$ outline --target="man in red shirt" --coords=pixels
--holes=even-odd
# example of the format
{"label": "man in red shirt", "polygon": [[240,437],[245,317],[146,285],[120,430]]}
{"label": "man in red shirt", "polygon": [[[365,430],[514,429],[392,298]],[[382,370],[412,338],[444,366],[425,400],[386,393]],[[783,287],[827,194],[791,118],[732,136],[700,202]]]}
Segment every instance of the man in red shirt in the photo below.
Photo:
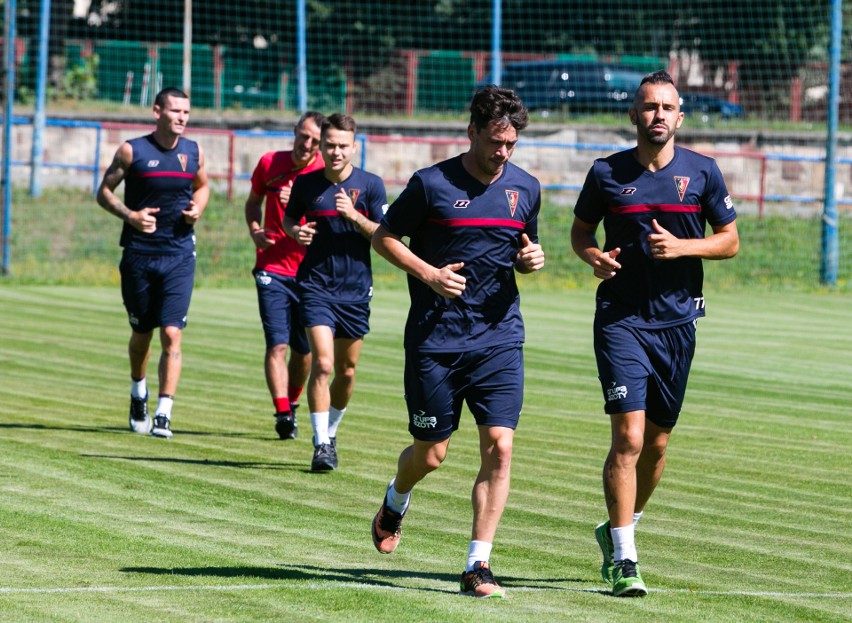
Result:
{"label": "man in red shirt", "polygon": [[[292,151],[270,151],[261,157],[251,177],[251,191],[245,205],[245,217],[251,237],[257,249],[254,270],[260,313],[266,342],[265,363],[265,376],[275,409],[275,427],[280,439],[294,439],[297,435],[296,407],[298,399],[309,374],[311,361],[310,348],[298,312],[298,293],[295,276],[306,249],[283,232],[283,216],[296,176],[323,168],[324,164],[318,151],[321,127],[324,117],[321,113],[310,111],[303,114],[294,127],[295,138]],[[288,364],[286,357],[288,345],[291,351]]]}

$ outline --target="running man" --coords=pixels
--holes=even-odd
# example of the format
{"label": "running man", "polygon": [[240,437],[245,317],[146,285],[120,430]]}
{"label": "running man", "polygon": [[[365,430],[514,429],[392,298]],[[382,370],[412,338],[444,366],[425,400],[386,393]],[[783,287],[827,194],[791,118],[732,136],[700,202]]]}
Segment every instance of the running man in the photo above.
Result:
{"label": "running man", "polygon": [[[715,161],[674,145],[674,137],[683,120],[678,93],[669,74],[661,70],[643,78],[628,115],[637,132],[637,147],[594,161],[577,202],[571,235],[574,252],[592,267],[596,278],[603,280],[598,288],[594,330],[594,345],[605,410],[611,421],[611,447],[603,468],[603,487],[609,518],[594,530],[603,555],[601,574],[616,596],[642,596],[648,592],[639,570],[633,530],[663,473],[667,443],[680,414],[694,352],[697,320],[705,315],[702,259],[727,259],[737,254],[739,243],[734,206]],[[601,251],[594,234],[603,220],[606,243]],[[708,222],[713,234],[704,237]]]}

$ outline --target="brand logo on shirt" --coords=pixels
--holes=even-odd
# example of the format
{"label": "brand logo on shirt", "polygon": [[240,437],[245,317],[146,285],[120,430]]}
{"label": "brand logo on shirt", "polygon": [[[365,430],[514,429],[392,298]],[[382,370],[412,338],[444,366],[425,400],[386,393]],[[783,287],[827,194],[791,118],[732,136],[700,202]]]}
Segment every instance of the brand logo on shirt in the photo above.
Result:
{"label": "brand logo on shirt", "polygon": [[183,171],[185,172],[187,167],[188,158],[186,154],[180,153],[178,155],[177,153],[177,158],[180,164]]}
{"label": "brand logo on shirt", "polygon": [[519,192],[512,190],[506,190],[505,192],[511,216],[514,216],[517,207]]}
{"label": "brand logo on shirt", "polygon": [[725,197],[724,202],[726,209],[729,210],[733,209],[733,203],[731,198],[729,194],[728,196]]}
{"label": "brand logo on shirt", "polygon": [[623,187],[620,194],[623,196],[629,196],[635,194],[635,193],[637,189],[636,187],[625,187],[624,189]]}
{"label": "brand logo on shirt", "polygon": [[468,207],[470,203],[470,200],[464,199],[458,199],[460,200],[456,200],[453,206],[455,208],[463,209]]}
{"label": "brand logo on shirt", "polygon": [[147,164],[148,168],[154,168],[158,166],[159,165],[159,161],[157,160],[149,160]]}
{"label": "brand logo on shirt", "polygon": [[616,386],[616,382],[614,380],[611,387],[607,389],[607,402],[625,398],[627,397],[628,391],[626,386]]}
{"label": "brand logo on shirt", "polygon": [[690,179],[689,177],[678,176],[674,176],[675,185],[679,196],[679,200],[683,201],[687,187],[689,183]]}
{"label": "brand logo on shirt", "polygon": [[348,189],[348,194],[354,206],[357,202],[357,200],[360,194],[360,190],[358,189]]}
{"label": "brand logo on shirt", "polygon": [[426,416],[425,411],[421,410],[416,413],[411,414],[413,425],[420,428],[435,428],[437,424],[437,419],[433,416]]}

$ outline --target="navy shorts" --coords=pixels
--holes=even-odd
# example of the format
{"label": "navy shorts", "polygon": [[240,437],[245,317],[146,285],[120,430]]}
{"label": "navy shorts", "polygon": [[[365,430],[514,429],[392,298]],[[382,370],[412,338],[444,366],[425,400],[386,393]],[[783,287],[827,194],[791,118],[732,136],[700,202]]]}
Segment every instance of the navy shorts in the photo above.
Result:
{"label": "navy shorts", "polygon": [[523,350],[520,342],[461,353],[420,353],[406,350],[404,381],[405,397],[409,414],[409,431],[414,438],[423,441],[440,441],[448,438],[459,426],[462,404],[466,403],[477,424],[487,426],[500,426],[515,429],[518,423],[523,400],[524,378]]}
{"label": "navy shorts", "polygon": [[156,327],[170,327],[185,328],[194,283],[195,265],[195,253],[170,255],[148,255],[124,251],[119,266],[121,278],[121,290],[125,308],[128,314],[129,322],[134,331],[141,333],[148,333]]}
{"label": "navy shorts", "polygon": [[370,303],[339,303],[312,297],[308,294],[301,293],[300,316],[302,324],[306,329],[315,326],[326,326],[330,327],[335,338],[354,339],[362,339],[369,331]]}
{"label": "navy shorts", "polygon": [[299,301],[296,281],[294,277],[290,277],[257,269],[252,272],[255,278],[260,313],[267,349],[283,344],[289,346],[291,350],[300,354],[306,354],[310,352],[309,344],[299,316]]}
{"label": "navy shorts", "polygon": [[622,323],[600,324],[596,319],[594,327],[594,344],[600,381],[605,403],[605,413],[612,414],[643,410],[647,418],[662,428],[671,428],[676,424],[684,400],[688,377],[696,346],[696,328],[693,322],[663,329],[648,329],[632,327]]}

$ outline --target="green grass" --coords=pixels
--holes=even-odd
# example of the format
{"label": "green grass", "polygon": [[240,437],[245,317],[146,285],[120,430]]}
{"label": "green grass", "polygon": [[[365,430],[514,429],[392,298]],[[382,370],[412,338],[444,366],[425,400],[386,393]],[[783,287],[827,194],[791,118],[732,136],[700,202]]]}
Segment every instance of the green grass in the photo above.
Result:
{"label": "green grass", "polygon": [[[89,193],[82,191],[49,189],[38,199],[34,199],[20,189],[14,193],[13,224],[11,232],[11,274],[3,278],[9,284],[118,285],[118,271],[120,222],[97,205]],[[708,290],[749,288],[772,291],[820,291],[820,261],[821,219],[771,216],[760,219],[742,214],[738,219],[741,241],[740,254],[729,262],[705,262]],[[215,194],[197,228],[198,246],[197,283],[201,286],[238,287],[251,284],[250,270],[254,263],[254,249],[247,235],[240,198],[229,203],[223,195]],[[573,219],[572,206],[558,205],[546,196],[540,226],[541,240],[548,257],[547,269],[536,283],[547,288],[567,288],[586,287],[594,281],[590,269],[574,255],[570,247],[570,227]],[[834,290],[852,292],[852,214],[845,210],[839,219],[840,245],[838,279]],[[375,276],[379,283],[397,280],[396,270],[374,255]]]}
{"label": "green grass", "polygon": [[253,289],[197,289],[184,339],[184,371],[174,413],[175,438],[165,442],[126,431],[128,382],[126,343],[129,334],[117,287],[0,286],[0,621],[473,621],[848,621],[852,605],[852,483],[852,334],[848,329],[849,295],[737,291],[708,295],[708,317],[699,324],[699,345],[684,411],[671,443],[666,473],[639,526],[637,536],[649,597],[623,601],[605,595],[598,576],[599,554],[591,531],[604,514],[599,474],[610,435],[594,368],[591,339],[592,290],[525,290],[527,393],[514,456],[513,487],[491,559],[496,575],[510,593],[505,601],[481,602],[455,594],[470,532],[470,489],[477,467],[476,433],[468,415],[454,439],[445,465],[416,488],[399,551],[382,557],[372,547],[368,529],[400,450],[408,443],[401,382],[401,332],[408,300],[397,284],[378,289],[353,401],[339,433],[341,468],[332,474],[311,474],[307,417],[298,441],[276,441],[262,371],[262,339]]}

